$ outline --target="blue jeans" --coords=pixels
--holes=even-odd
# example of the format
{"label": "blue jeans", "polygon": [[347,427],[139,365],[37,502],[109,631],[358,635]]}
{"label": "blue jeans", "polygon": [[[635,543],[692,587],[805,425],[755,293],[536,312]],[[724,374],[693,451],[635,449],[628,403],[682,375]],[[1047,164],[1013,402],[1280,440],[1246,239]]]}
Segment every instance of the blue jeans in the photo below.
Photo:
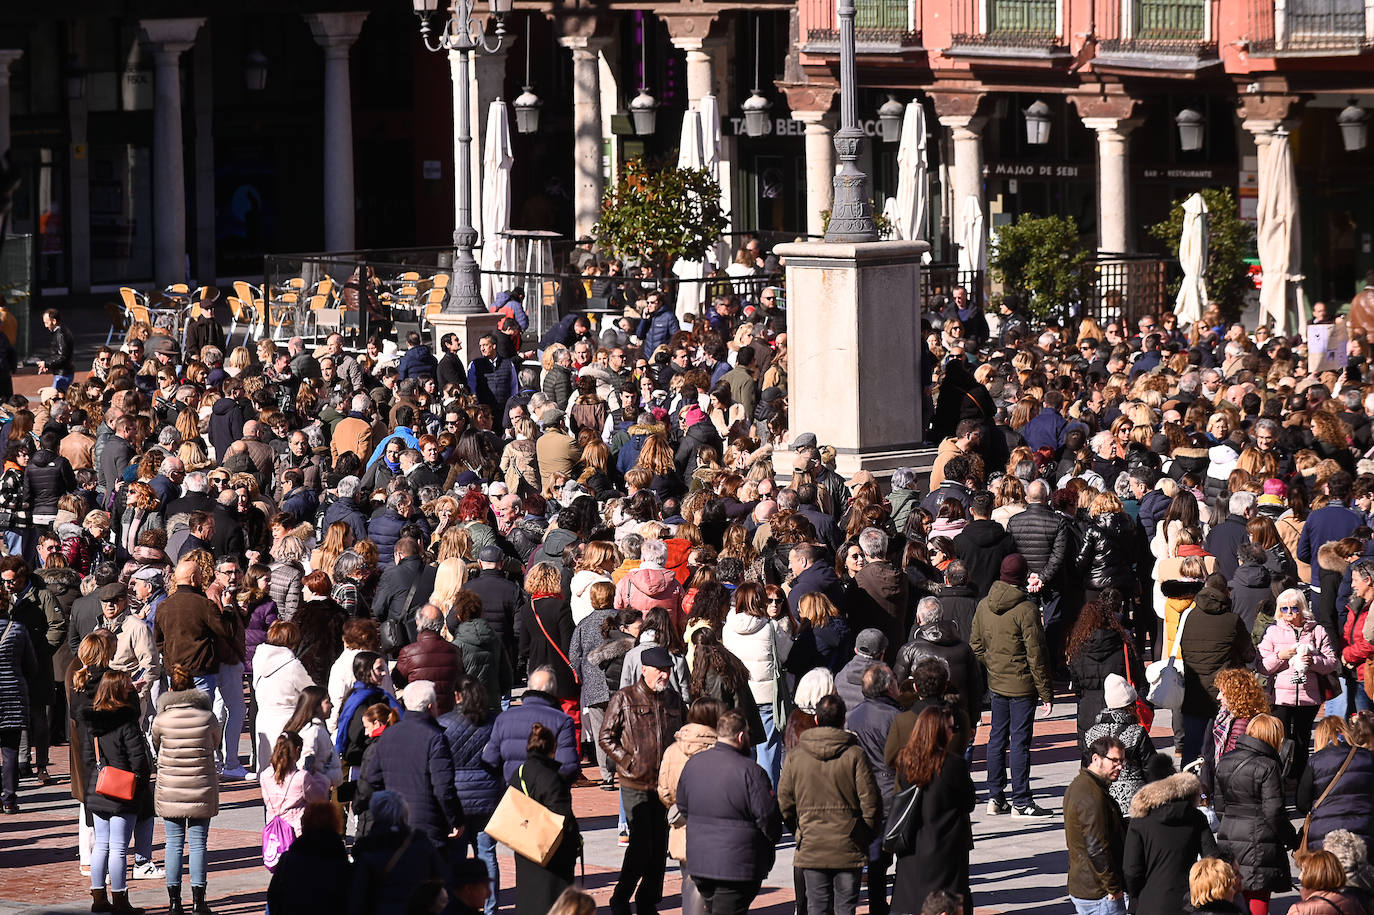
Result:
{"label": "blue jeans", "polygon": [[500,873],[494,840],[483,830],[490,818],[490,813],[465,817],[465,832],[462,840],[464,853],[469,846],[475,850],[475,856],[485,864],[490,881],[491,891],[484,908],[486,915],[494,915],[500,888]]}
{"label": "blue jeans", "polygon": [[220,758],[225,770],[235,770],[242,767],[239,751],[246,711],[244,696],[244,664],[232,665],[222,664],[217,675],[217,687],[214,700],[214,713],[221,723],[223,736],[220,752]]}
{"label": "blue jeans", "polygon": [[194,888],[207,886],[207,851],[209,818],[163,818],[166,836],[165,856],[166,886],[171,887],[180,887],[183,867],[183,848],[189,836],[189,847],[191,884]]}
{"label": "blue jeans", "polygon": [[1099,899],[1090,900],[1069,896],[1077,915],[1124,915],[1128,909],[1124,895],[1119,898],[1104,897]]}
{"label": "blue jeans", "polygon": [[1030,746],[1032,738],[1036,697],[1007,697],[991,693],[991,723],[987,746],[987,772],[986,781],[990,799],[1004,801],[1007,782],[1007,761],[1010,754],[1011,803],[1020,808],[1033,802],[1030,786]]}
{"label": "blue jeans", "polygon": [[137,820],[134,826],[132,840],[134,849],[135,863],[140,864],[151,861],[153,849],[153,839],[155,818],[150,815],[144,819]]}
{"label": "blue jeans", "polygon": [[1197,716],[1182,714],[1183,734],[1181,762],[1184,766],[1190,763],[1201,755],[1208,719]]}
{"label": "blue jeans", "polygon": [[123,892],[127,889],[126,876],[126,860],[129,842],[133,832],[135,819],[132,814],[105,817],[97,813],[93,815],[94,839],[91,860],[91,889],[104,889],[107,877],[111,888],[114,892]]}
{"label": "blue jeans", "polygon": [[3,532],[6,551],[7,555],[23,557],[23,537],[22,533],[14,530],[7,529]]}
{"label": "blue jeans", "polygon": [[764,742],[754,747],[755,760],[768,774],[772,785],[775,791],[779,780],[782,757],[782,747],[783,733],[777,729],[774,719],[774,705],[770,703],[759,703],[758,708],[764,727],[766,738]]}
{"label": "blue jeans", "polygon": [[54,381],[53,386],[57,391],[62,392],[68,390],[74,379],[74,375],[64,374],[54,375]]}
{"label": "blue jeans", "polygon": [[207,695],[213,703],[215,696],[218,679],[217,674],[207,674],[194,677],[193,681],[193,685]]}

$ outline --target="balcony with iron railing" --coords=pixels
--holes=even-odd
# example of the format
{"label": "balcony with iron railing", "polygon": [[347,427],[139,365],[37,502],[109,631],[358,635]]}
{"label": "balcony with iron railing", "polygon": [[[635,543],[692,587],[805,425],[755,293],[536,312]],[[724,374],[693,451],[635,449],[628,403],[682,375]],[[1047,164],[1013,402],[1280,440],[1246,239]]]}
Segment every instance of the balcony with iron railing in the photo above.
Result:
{"label": "balcony with iron railing", "polygon": [[1060,0],[952,0],[951,6],[953,16],[951,45],[946,54],[953,57],[1041,58],[1046,60],[1069,56],[1062,34]]}
{"label": "balcony with iron railing", "polygon": [[1249,55],[1260,57],[1344,56],[1362,54],[1374,48],[1374,7],[1367,5],[1364,0],[1247,0],[1249,12],[1245,42]]}
{"label": "balcony with iron railing", "polygon": [[1211,24],[1212,0],[1097,0],[1096,11],[1097,45],[1094,60],[1094,69],[1155,70],[1197,70],[1220,62]]}
{"label": "balcony with iron railing", "polygon": [[[857,54],[902,54],[921,49],[919,26],[919,0],[856,0],[855,45]],[[831,55],[839,54],[839,36],[835,0],[802,0],[800,7],[800,25],[804,43],[802,50],[808,54]]]}

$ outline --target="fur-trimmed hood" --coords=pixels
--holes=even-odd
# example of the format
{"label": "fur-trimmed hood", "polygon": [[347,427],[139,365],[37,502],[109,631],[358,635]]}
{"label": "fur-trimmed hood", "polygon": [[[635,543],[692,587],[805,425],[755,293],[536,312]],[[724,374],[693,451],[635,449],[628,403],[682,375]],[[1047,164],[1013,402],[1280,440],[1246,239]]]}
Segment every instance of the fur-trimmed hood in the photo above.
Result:
{"label": "fur-trimmed hood", "polygon": [[1318,561],[1320,568],[1324,571],[1343,574],[1348,564],[1345,560],[1340,557],[1336,549],[1336,542],[1323,544],[1318,551]]}
{"label": "fur-trimmed hood", "polygon": [[603,667],[608,663],[625,656],[635,645],[634,638],[618,630],[614,630],[610,638],[601,645],[588,653],[588,660],[599,667]]}
{"label": "fur-trimmed hood", "polygon": [[167,708],[177,706],[184,706],[202,709],[208,711],[212,710],[212,705],[210,697],[200,689],[193,687],[187,690],[167,692],[160,696],[156,704],[157,712],[161,713]]}
{"label": "fur-trimmed hood", "polygon": [[1198,778],[1191,773],[1184,772],[1173,775],[1158,781],[1145,784],[1137,791],[1131,803],[1130,814],[1132,818],[1142,817],[1158,809],[1173,806],[1179,809],[1170,809],[1164,813],[1164,818],[1169,821],[1182,812],[1197,806],[1201,796],[1201,784]]}

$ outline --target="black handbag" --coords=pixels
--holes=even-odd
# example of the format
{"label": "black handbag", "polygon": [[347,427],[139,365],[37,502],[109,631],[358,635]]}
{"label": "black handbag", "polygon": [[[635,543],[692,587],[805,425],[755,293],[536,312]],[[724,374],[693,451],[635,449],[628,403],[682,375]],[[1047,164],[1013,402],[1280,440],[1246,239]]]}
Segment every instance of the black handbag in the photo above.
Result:
{"label": "black handbag", "polygon": [[924,790],[920,786],[913,784],[898,792],[894,798],[891,811],[885,829],[882,842],[884,852],[900,857],[914,853],[916,837],[921,825],[921,811]]}
{"label": "black handbag", "polygon": [[418,573],[407,591],[402,609],[402,620],[389,617],[382,621],[379,628],[380,646],[384,654],[392,660],[396,660],[399,650],[410,643],[409,634],[403,621],[405,616],[409,611],[409,607],[419,581]]}

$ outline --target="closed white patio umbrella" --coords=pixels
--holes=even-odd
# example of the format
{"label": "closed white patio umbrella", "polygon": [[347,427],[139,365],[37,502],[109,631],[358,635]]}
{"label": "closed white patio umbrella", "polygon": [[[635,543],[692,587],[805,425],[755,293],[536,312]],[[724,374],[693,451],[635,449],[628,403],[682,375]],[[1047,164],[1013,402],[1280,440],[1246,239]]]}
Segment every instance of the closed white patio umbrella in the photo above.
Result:
{"label": "closed white patio umbrella", "polygon": [[965,200],[961,210],[956,238],[959,247],[958,256],[959,269],[961,273],[985,270],[987,258],[987,244],[981,202],[977,196],[969,195]]}
{"label": "closed white patio umbrella", "polygon": [[1178,254],[1184,277],[1176,299],[1175,308],[1180,326],[1200,321],[1207,299],[1204,276],[1206,265],[1208,242],[1208,210],[1201,193],[1195,193],[1185,201],[1183,225]]}
{"label": "closed white patio umbrella", "polygon": [[898,176],[894,229],[896,238],[902,240],[915,240],[925,238],[927,213],[929,205],[928,156],[924,108],[918,101],[912,101],[906,106],[897,154]]}
{"label": "closed white patio umbrella", "polygon": [[[706,167],[701,116],[695,107],[684,114],[677,167],[682,168],[702,169]],[[683,282],[679,284],[676,311],[679,318],[688,313],[702,315],[702,306],[705,300],[705,284],[701,282]],[[673,273],[682,280],[702,280],[705,276],[705,264],[697,261],[678,260],[672,267]]]}
{"label": "closed white patio umbrella", "polygon": [[1297,193],[1288,132],[1280,130],[1274,133],[1264,154],[1259,178],[1260,196],[1257,217],[1257,244],[1262,270],[1259,322],[1271,321],[1276,332],[1287,334],[1301,333],[1306,327],[1306,316],[1300,309],[1289,307],[1288,286],[1298,271],[1299,230]]}
{"label": "closed white patio umbrella", "polygon": [[[502,235],[510,230],[511,197],[510,178],[513,156],[506,103],[498,98],[489,107],[483,157],[483,172],[485,187],[482,196],[481,223],[481,248],[480,266],[483,271],[496,271],[509,275],[515,270],[515,241]],[[491,306],[497,294],[510,286],[510,277],[491,273],[483,273],[482,288],[485,302]]]}

